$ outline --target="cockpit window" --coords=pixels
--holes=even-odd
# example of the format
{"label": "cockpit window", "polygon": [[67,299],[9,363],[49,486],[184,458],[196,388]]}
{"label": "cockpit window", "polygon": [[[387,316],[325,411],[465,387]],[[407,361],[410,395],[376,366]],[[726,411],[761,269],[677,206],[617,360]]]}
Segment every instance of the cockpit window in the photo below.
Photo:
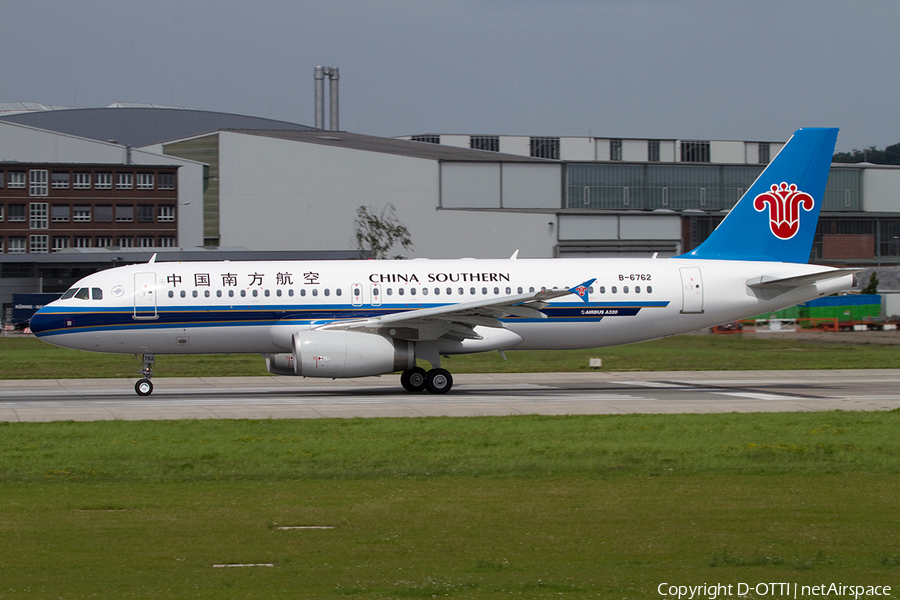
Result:
{"label": "cockpit window", "polygon": [[99,288],[91,288],[91,296],[93,300],[102,300],[103,298],[103,294],[101,289]]}
{"label": "cockpit window", "polygon": [[68,299],[74,296],[77,290],[77,288],[72,288],[68,290],[62,295],[61,299]]}
{"label": "cockpit window", "polygon": [[89,300],[90,298],[90,292],[89,288],[79,288],[76,292],[74,296],[76,299]]}

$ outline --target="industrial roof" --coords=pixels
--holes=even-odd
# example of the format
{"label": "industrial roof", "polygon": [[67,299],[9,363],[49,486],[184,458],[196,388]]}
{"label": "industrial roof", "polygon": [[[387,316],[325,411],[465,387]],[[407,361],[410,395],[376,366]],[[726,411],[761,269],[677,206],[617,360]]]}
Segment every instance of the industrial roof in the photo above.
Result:
{"label": "industrial roof", "polygon": [[476,150],[430,143],[379,137],[339,131],[309,130],[282,131],[276,130],[245,130],[233,130],[239,133],[292,141],[365,151],[399,155],[431,160],[488,162],[549,163],[554,163],[559,161],[480,150]]}
{"label": "industrial roof", "polygon": [[315,130],[309,126],[278,120],[209,111],[151,107],[108,107],[102,108],[43,110],[13,114],[0,114],[0,120],[105,142],[112,141],[124,145],[140,147],[224,129]]}

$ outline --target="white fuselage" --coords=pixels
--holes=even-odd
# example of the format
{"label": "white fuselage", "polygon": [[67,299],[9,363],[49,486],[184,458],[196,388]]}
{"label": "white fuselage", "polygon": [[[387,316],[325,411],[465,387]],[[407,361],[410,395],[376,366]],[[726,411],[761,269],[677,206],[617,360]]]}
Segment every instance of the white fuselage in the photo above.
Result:
{"label": "white fuselage", "polygon": [[761,295],[747,284],[755,279],[794,277],[823,271],[823,267],[800,264],[724,260],[624,258],[616,259],[425,260],[399,261],[307,261],[148,263],[116,268],[90,275],[72,287],[89,290],[49,304],[33,320],[32,327],[43,340],[60,346],[100,352],[143,354],[290,353],[292,334],[329,323],[557,288],[563,289],[595,277],[587,304],[574,295],[551,300],[542,311],[547,318],[503,317],[504,329],[477,327],[484,339],[438,344],[441,355],[509,348],[523,349],[572,349],[625,344],[686,332],[773,311],[851,287],[851,274],[794,288],[777,295]]}

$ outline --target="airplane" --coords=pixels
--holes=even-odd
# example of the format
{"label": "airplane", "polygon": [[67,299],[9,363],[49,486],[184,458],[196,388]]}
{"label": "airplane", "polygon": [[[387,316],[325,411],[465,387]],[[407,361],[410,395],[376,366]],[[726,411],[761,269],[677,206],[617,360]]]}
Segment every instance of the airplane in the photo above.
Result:
{"label": "airplane", "polygon": [[[271,374],[309,377],[350,378],[401,372],[400,383],[408,392],[448,393],[453,383],[451,372],[441,367],[441,357],[489,351],[590,348],[626,344],[688,332],[777,310],[853,287],[856,270],[807,265],[838,131],[835,127],[798,129],[717,228],[699,247],[674,258],[623,258],[519,259],[516,252],[510,259],[156,262],[116,267],[87,276],[34,315],[29,326],[41,340],[63,347],[97,352],[139,354],[142,365],[134,391],[140,396],[150,395],[156,354],[261,353]],[[417,365],[417,359],[432,366],[428,371]]]}

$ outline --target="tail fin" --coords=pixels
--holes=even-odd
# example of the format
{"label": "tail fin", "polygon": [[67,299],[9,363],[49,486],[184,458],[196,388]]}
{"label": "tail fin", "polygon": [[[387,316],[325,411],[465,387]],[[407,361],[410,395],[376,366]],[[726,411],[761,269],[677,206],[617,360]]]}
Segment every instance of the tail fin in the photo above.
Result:
{"label": "tail fin", "polygon": [[838,132],[838,128],[802,128],[796,132],[716,229],[701,245],[678,258],[689,258],[807,263],[809,258]]}

